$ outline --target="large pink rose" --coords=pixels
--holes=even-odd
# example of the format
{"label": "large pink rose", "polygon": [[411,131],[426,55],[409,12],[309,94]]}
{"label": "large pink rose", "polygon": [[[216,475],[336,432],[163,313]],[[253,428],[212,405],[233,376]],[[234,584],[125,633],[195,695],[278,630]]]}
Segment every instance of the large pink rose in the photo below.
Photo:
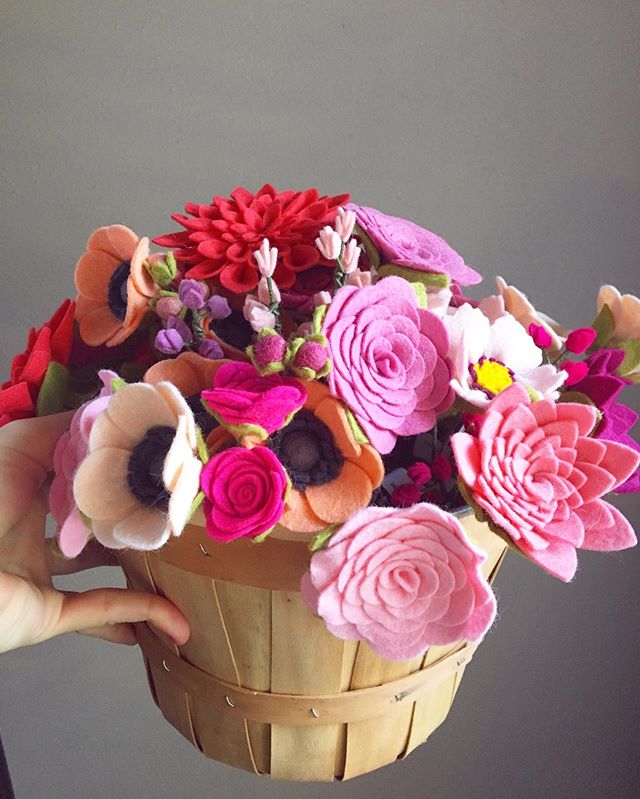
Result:
{"label": "large pink rose", "polygon": [[201,486],[205,495],[204,508],[207,533],[215,540],[226,542],[241,537],[253,538],[272,529],[284,513],[284,498],[288,484],[286,473],[276,455],[267,447],[257,446],[253,448],[233,447],[213,456],[201,473]]}
{"label": "large pink rose", "polygon": [[365,287],[345,286],[336,292],[323,321],[323,329],[333,367],[328,376],[331,391],[349,406],[374,447],[382,454],[392,451],[397,437],[418,434],[429,430],[434,426],[437,415],[452,404],[454,394],[449,384],[452,376],[452,366],[447,356],[448,338],[444,325],[433,313],[419,307],[416,295],[409,283],[402,278],[391,276]]}
{"label": "large pink rose", "polygon": [[225,364],[216,371],[213,390],[202,391],[202,396],[208,407],[223,425],[240,427],[248,425],[261,427],[267,434],[271,434],[285,425],[289,417],[304,405],[307,395],[304,385],[297,379],[276,374],[261,376],[253,364],[233,361]]}
{"label": "large pink rose", "polygon": [[618,510],[600,498],[626,480],[638,466],[640,455],[623,444],[588,437],[597,421],[596,409],[586,404],[558,403],[545,399],[532,403],[525,388],[516,383],[494,398],[479,421],[477,437],[458,432],[451,439],[460,477],[467,486],[474,502],[482,508],[493,522],[505,531],[520,550],[549,573],[565,581],[572,580],[577,568],[577,548],[605,551],[619,550],[635,545],[636,538],[629,523]]}
{"label": "large pink rose", "polygon": [[302,595],[309,607],[323,618],[330,632],[338,638],[364,640],[382,657],[392,660],[403,660],[417,657],[432,645],[446,645],[465,639],[477,641],[485,634],[495,617],[496,607],[495,597],[481,571],[486,555],[470,543],[457,519],[434,505],[419,503],[407,509],[371,507],[359,511],[331,538],[327,547],[315,553],[301,586]]}
{"label": "large pink rose", "polygon": [[349,204],[346,208],[355,211],[358,223],[379,250],[385,262],[410,267],[421,271],[445,274],[461,285],[471,285],[479,283],[482,279],[481,275],[465,264],[463,259],[444,239],[408,220],[388,215],[374,208]]}

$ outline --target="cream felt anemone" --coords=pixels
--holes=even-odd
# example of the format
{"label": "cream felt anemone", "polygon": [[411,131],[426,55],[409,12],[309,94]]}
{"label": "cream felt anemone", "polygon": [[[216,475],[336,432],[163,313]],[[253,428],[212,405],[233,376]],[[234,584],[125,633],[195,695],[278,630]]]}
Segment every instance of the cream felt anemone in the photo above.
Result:
{"label": "cream felt anemone", "polygon": [[465,304],[443,319],[449,335],[449,357],[453,363],[454,376],[450,386],[463,399],[477,407],[485,408],[491,399],[514,383],[519,383],[529,390],[534,397],[540,398],[557,399],[559,395],[558,389],[567,377],[566,372],[557,370],[552,364],[542,365],[542,353],[519,322],[510,313],[499,317],[492,323],[480,309]]}
{"label": "cream felt anemone", "polygon": [[611,285],[605,285],[600,288],[597,300],[597,309],[599,314],[605,304],[609,306],[614,320],[614,328],[613,341],[634,340],[640,340],[640,299],[634,295],[628,294],[621,295],[617,288]]}
{"label": "cream felt anemone", "polygon": [[73,488],[76,503],[81,512],[91,519],[93,533],[102,544],[113,549],[129,548],[145,550],[159,549],[172,535],[179,536],[189,519],[192,503],[199,490],[201,464],[195,454],[197,447],[196,428],[192,412],[178,390],[167,381],[153,385],[138,383],[125,386],[114,394],[105,410],[94,422],[89,439],[89,454],[76,472]]}

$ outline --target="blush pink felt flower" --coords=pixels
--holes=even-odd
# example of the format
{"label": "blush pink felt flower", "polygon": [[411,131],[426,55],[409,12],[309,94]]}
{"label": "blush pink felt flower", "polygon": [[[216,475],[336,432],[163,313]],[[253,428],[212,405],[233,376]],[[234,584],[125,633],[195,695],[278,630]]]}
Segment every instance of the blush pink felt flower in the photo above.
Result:
{"label": "blush pink felt flower", "polygon": [[50,512],[58,527],[57,537],[60,550],[65,557],[73,558],[80,554],[87,542],[91,531],[79,513],[73,494],[73,479],[76,471],[88,453],[88,445],[91,429],[96,418],[106,407],[113,392],[111,382],[113,378],[117,378],[116,373],[108,370],[102,370],[99,374],[103,387],[98,397],[82,405],[73,416],[68,430],[60,437],[54,453],[54,477],[52,481],[49,496]]}
{"label": "blush pink felt flower", "polygon": [[384,262],[410,267],[420,271],[445,274],[461,285],[471,285],[479,283],[482,279],[481,275],[465,264],[463,259],[444,239],[408,220],[385,214],[377,209],[350,204],[346,208],[355,212],[358,224],[380,251]]}
{"label": "blush pink felt flower", "polygon": [[213,414],[222,424],[230,428],[259,427],[265,434],[270,434],[284,426],[294,413],[304,405],[307,395],[306,390],[301,381],[291,377],[285,377],[279,374],[260,375],[253,364],[240,362],[230,362],[225,364],[216,371],[213,389],[202,392],[202,397]]}
{"label": "blush pink felt flower", "polygon": [[382,454],[392,451],[398,436],[415,435],[432,429],[438,415],[452,404],[454,394],[449,385],[452,375],[451,363],[447,357],[448,337],[443,323],[430,311],[419,307],[417,297],[410,284],[400,277],[391,276],[359,289],[353,286],[345,286],[336,292],[323,320],[322,327],[333,368],[328,376],[331,392],[349,406],[374,447]]}
{"label": "blush pink felt flower", "polygon": [[567,582],[573,578],[577,567],[577,548],[605,551],[625,549],[636,544],[636,537],[629,523],[619,511],[601,498],[626,480],[638,466],[640,455],[623,444],[588,437],[597,421],[597,412],[591,405],[572,403],[555,403],[550,400],[531,401],[525,388],[516,384],[507,389],[492,401],[478,423],[478,434],[456,433],[451,441],[460,476],[471,498],[523,553],[551,574]]}
{"label": "blush pink felt flower", "polygon": [[271,450],[263,446],[256,446],[250,449],[242,447],[232,447],[214,455],[204,468],[201,477],[201,486],[205,495],[204,506],[207,533],[214,540],[228,542],[240,537],[254,538],[271,530],[284,513],[284,499],[288,484],[287,476],[279,460]]}
{"label": "blush pink felt flower", "polygon": [[327,547],[312,556],[309,570],[303,578],[301,588],[303,598],[312,610],[323,618],[330,632],[338,638],[364,640],[382,657],[392,660],[403,660],[417,657],[429,646],[450,644],[465,639],[478,641],[493,623],[496,610],[495,598],[480,569],[486,554],[470,543],[457,519],[434,505],[421,503],[405,509],[371,507],[359,511],[331,538]]}
{"label": "blush pink felt flower", "polygon": [[600,288],[597,300],[597,308],[598,314],[604,305],[608,305],[613,317],[614,325],[613,341],[634,340],[640,340],[640,299],[634,295],[628,294],[622,295],[613,285],[605,285]]}

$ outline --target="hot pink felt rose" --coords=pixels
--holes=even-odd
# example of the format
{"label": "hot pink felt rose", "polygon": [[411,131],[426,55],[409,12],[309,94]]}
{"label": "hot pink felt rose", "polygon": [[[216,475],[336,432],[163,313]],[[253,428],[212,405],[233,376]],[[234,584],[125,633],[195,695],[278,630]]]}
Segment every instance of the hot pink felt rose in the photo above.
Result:
{"label": "hot pink felt rose", "polygon": [[577,567],[577,548],[605,551],[625,549],[636,544],[636,537],[629,523],[618,510],[600,498],[626,480],[638,466],[640,454],[623,444],[588,437],[597,421],[596,410],[592,406],[574,403],[556,403],[547,399],[532,403],[525,388],[515,383],[495,398],[479,420],[477,437],[458,432],[451,440],[461,480],[466,484],[474,502],[482,508],[493,522],[505,531],[520,550],[548,572],[564,581],[572,580]]}
{"label": "hot pink felt rose", "polygon": [[349,204],[347,208],[354,211],[359,225],[380,251],[384,262],[410,267],[421,271],[445,274],[461,285],[471,285],[479,283],[482,279],[481,275],[465,264],[463,259],[444,239],[408,220],[384,214],[377,209]]}
{"label": "hot pink felt rose", "polygon": [[307,395],[304,385],[297,379],[276,374],[261,376],[253,364],[233,361],[225,364],[216,371],[213,390],[202,391],[202,397],[211,411],[223,425],[234,427],[257,426],[270,434],[283,427],[291,416],[304,405]]}
{"label": "hot pink felt rose", "polygon": [[240,537],[253,538],[272,529],[284,513],[284,498],[288,484],[286,473],[276,455],[267,447],[257,446],[250,449],[242,447],[233,447],[213,456],[203,470],[201,476],[201,486],[205,495],[204,506],[207,533],[213,540],[228,542]]}
{"label": "hot pink felt rose", "polygon": [[322,328],[333,367],[328,376],[331,391],[349,406],[374,447],[382,454],[391,452],[398,436],[412,435],[428,431],[434,426],[437,414],[447,409],[452,403],[454,395],[450,385],[452,366],[447,356],[448,338],[443,322],[429,311],[419,307],[417,297],[410,284],[400,277],[391,276],[363,288],[346,286],[337,291],[325,315]]}
{"label": "hot pink felt rose", "polygon": [[392,660],[403,660],[416,657],[432,645],[446,645],[465,639],[478,641],[493,623],[496,610],[495,598],[480,568],[487,555],[470,543],[457,519],[434,505],[420,503],[406,509],[371,507],[359,511],[331,538],[327,547],[314,554],[301,586],[302,595],[309,607],[323,618],[330,632],[338,638],[364,640],[382,657]]}

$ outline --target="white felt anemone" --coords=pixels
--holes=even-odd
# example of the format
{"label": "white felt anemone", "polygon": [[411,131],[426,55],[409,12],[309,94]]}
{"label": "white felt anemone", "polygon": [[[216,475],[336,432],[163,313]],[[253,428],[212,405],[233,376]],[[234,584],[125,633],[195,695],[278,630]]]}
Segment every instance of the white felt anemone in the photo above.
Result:
{"label": "white felt anemone", "polygon": [[454,376],[450,385],[460,397],[477,407],[484,408],[499,393],[513,383],[520,383],[536,398],[558,399],[558,389],[567,377],[566,372],[557,370],[552,364],[542,365],[542,352],[525,330],[512,315],[506,314],[491,322],[480,309],[465,304],[443,319],[449,335],[449,356],[453,363]]}
{"label": "white felt anemone", "polygon": [[125,386],[114,394],[105,411],[94,421],[89,440],[89,454],[76,472],[73,488],[76,505],[91,520],[94,535],[104,546],[115,549],[130,548],[142,550],[159,549],[172,535],[179,536],[189,519],[192,503],[199,490],[201,463],[196,456],[197,445],[196,430],[193,414],[179,391],[167,381],[153,385],[138,383]]}

